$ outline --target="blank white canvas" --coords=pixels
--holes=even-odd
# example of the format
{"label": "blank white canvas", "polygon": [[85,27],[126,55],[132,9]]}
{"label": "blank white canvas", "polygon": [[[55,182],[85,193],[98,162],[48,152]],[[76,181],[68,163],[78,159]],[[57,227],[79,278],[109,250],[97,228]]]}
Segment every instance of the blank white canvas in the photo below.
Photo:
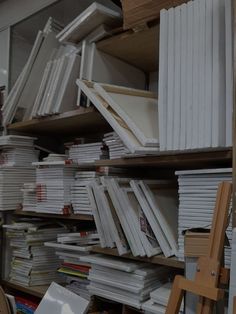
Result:
{"label": "blank white canvas", "polygon": [[168,71],[168,13],[164,8],[160,13],[160,33],[159,56],[159,69],[158,92],[158,104],[159,114],[157,118],[158,120],[159,129],[160,149],[162,151],[166,149],[167,129],[167,87],[168,77],[167,79]]}
{"label": "blank white canvas", "polygon": [[174,104],[174,72],[175,68],[174,61],[174,49],[175,45],[174,32],[174,9],[172,8],[168,10],[168,74],[167,72],[168,80],[168,86],[167,107],[167,147],[166,145],[167,150],[171,150],[173,146],[173,122],[174,116],[173,118]]}
{"label": "blank white canvas", "polygon": [[181,10],[180,6],[179,6],[174,9],[174,77],[174,100],[172,109],[173,111],[173,117],[172,119],[173,123],[172,144],[172,148],[173,150],[177,150],[179,148],[180,144],[180,134],[181,112],[181,107],[180,109],[181,103],[181,65],[182,67],[181,60]]}
{"label": "blank white canvas", "polygon": [[232,5],[232,0],[225,0],[225,23],[226,23],[225,27],[226,44],[225,42],[226,52],[226,146],[232,146],[232,135],[233,107],[233,28]]}
{"label": "blank white canvas", "polygon": [[137,91],[128,89],[129,88],[123,88],[123,91],[114,89],[114,92],[109,91],[109,87],[113,87],[108,84],[108,91],[106,88],[107,85],[101,84],[95,84],[94,87],[97,92],[107,101],[112,108],[126,123],[137,138],[142,144],[144,146],[157,146],[159,142],[158,129],[158,125],[156,119],[157,114],[158,116],[158,107],[157,100],[153,94],[148,92],[144,91],[144,95],[140,95],[138,89]]}

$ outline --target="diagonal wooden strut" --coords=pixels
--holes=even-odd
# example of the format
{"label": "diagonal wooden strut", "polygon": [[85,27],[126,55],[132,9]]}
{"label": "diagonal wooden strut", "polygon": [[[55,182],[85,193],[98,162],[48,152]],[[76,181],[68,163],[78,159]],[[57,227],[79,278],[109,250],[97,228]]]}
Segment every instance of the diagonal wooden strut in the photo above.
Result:
{"label": "diagonal wooden strut", "polygon": [[178,314],[184,293],[186,291],[199,295],[199,299],[196,311],[196,314],[212,314],[214,302],[224,298],[224,290],[219,288],[220,276],[222,273],[221,263],[224,247],[225,233],[227,226],[228,216],[232,190],[232,184],[228,182],[223,182],[219,185],[218,189],[215,208],[208,246],[207,256],[198,258],[197,269],[194,281],[191,281],[182,276],[176,276],[174,282],[169,300],[166,311],[166,314]]}

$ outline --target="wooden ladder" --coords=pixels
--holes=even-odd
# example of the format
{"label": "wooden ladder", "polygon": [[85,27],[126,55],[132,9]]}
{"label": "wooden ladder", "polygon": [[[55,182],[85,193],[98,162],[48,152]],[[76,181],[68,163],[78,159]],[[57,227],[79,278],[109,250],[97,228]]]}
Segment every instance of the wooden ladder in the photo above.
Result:
{"label": "wooden ladder", "polygon": [[198,259],[195,278],[193,281],[188,280],[184,277],[179,275],[175,277],[171,293],[165,314],[178,314],[180,309],[181,303],[185,292],[190,292],[199,296],[199,300],[197,305],[196,314],[210,314],[213,312],[214,302],[221,300],[224,296],[224,290],[219,288],[219,284],[226,284],[229,279],[229,271],[221,266],[222,257],[224,252],[225,232],[227,228],[229,209],[232,191],[232,184],[228,182],[222,182],[219,186],[217,196],[212,225],[210,235],[207,255]]}

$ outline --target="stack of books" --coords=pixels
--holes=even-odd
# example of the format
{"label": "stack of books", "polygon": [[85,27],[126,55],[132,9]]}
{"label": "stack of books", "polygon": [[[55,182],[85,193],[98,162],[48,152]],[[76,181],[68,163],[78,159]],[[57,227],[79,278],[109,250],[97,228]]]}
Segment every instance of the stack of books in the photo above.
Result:
{"label": "stack of books", "polygon": [[59,261],[53,249],[44,246],[44,241],[52,241],[56,239],[58,234],[66,230],[63,227],[37,220],[31,222],[25,221],[18,222],[8,225],[3,226],[6,231],[6,235],[10,242],[10,246],[12,247],[12,254],[11,267],[9,277],[10,281],[16,283],[27,286],[45,285],[50,283],[54,280],[58,280],[59,277],[57,273],[57,269],[59,264]]}
{"label": "stack of books", "polygon": [[[216,200],[216,197],[219,184],[223,181],[232,181],[232,168],[223,168],[221,169],[213,169],[195,170],[179,171],[175,172],[178,177],[179,187],[179,207],[178,230],[178,242],[179,248],[178,255],[179,259],[184,260],[184,231],[194,228],[203,228],[210,229],[213,217]],[[230,261],[231,251],[230,247],[225,247],[225,264],[230,267]],[[232,239],[232,228],[230,223],[227,229],[227,235],[230,243]]]}
{"label": "stack of books", "polygon": [[61,262],[58,272],[62,275],[65,280],[67,284],[65,287],[84,298],[89,299],[90,295],[88,291],[88,285],[89,283],[88,276],[90,268],[90,263],[81,261],[81,258],[87,256],[92,248],[93,245],[99,244],[98,234],[93,232],[79,232],[77,233],[73,233],[59,234],[57,238],[57,242],[46,242],[45,246],[53,248],[56,250],[56,254],[59,258]]}
{"label": "stack of books", "polygon": [[168,274],[170,270],[167,267],[136,262],[125,260],[118,258],[96,254],[81,258],[83,259],[81,260],[92,263],[92,267],[89,273],[89,277],[90,281],[89,290],[92,295],[95,295],[132,306],[136,308],[140,309],[143,302],[149,298],[150,292],[163,285],[168,279]]}
{"label": "stack of books", "polygon": [[126,147],[123,142],[120,138],[116,133],[117,132],[112,132],[104,134],[104,136],[103,140],[106,145],[109,149],[109,157],[110,159],[114,159],[123,157],[129,153],[129,151]]}
{"label": "stack of books", "polygon": [[75,175],[75,179],[74,183],[71,188],[71,192],[72,202],[73,212],[76,214],[92,214],[91,208],[91,204],[89,198],[87,187],[90,182],[96,179],[97,175],[95,171],[77,171]]}

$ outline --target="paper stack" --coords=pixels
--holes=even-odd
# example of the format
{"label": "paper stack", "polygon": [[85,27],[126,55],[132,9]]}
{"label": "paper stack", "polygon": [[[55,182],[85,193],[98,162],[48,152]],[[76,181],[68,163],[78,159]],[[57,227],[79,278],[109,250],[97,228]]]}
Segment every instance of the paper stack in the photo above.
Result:
{"label": "paper stack", "polygon": [[36,184],[34,183],[24,183],[23,187],[21,191],[23,192],[23,199],[22,210],[25,211],[35,211],[36,209]]}
{"label": "paper stack", "polygon": [[65,213],[69,213],[71,209],[71,187],[74,182],[75,167],[67,164],[66,161],[57,161],[46,161],[32,164],[36,166],[36,177],[37,201],[36,212],[45,212],[61,214]]}
{"label": "paper stack", "polygon": [[[179,186],[179,201],[178,236],[179,251],[178,256],[182,261],[184,258],[184,238],[183,231],[188,229],[201,227],[210,229],[213,217],[214,210],[218,186],[222,181],[232,181],[232,169],[228,168],[223,168],[221,169],[213,169],[182,171],[177,171]],[[231,253],[230,248],[226,247],[225,250],[225,263],[228,267],[230,264],[230,257]],[[232,239],[232,227],[230,222],[227,231],[227,235],[230,243]]]}
{"label": "paper stack", "polygon": [[150,292],[159,287],[168,280],[168,273],[170,270],[166,267],[135,262],[96,254],[81,258],[83,260],[91,263],[92,267],[89,273],[90,284],[89,289],[91,295],[95,295],[129,305],[139,309],[141,308],[141,303],[148,299]]}
{"label": "paper stack", "polygon": [[[159,288],[155,290],[150,293],[150,300],[149,300],[142,304],[142,308],[145,312],[147,314],[159,314],[163,313],[164,314],[166,313],[166,309],[171,291],[172,287],[172,284],[173,283],[169,282],[164,284]],[[184,313],[184,306],[183,301],[181,305],[180,312],[181,314]]]}
{"label": "paper stack", "polygon": [[97,160],[101,159],[105,159],[108,155],[106,151],[104,151],[102,142],[97,142],[93,143],[81,144],[76,144],[72,145],[69,149],[69,159],[70,159],[75,163],[91,163]]}
{"label": "paper stack", "polygon": [[96,179],[97,175],[95,171],[77,171],[75,175],[75,180],[71,188],[71,192],[72,202],[73,212],[76,214],[92,214],[91,205],[89,198],[87,187],[90,182]]}
{"label": "paper stack", "polygon": [[121,139],[120,138],[116,133],[117,132],[112,132],[104,134],[104,136],[103,140],[106,145],[109,149],[109,158],[112,159],[121,158],[128,154],[129,152],[129,151],[125,146]]}
{"label": "paper stack", "polygon": [[59,264],[58,258],[55,254],[54,250],[44,246],[44,241],[51,241],[55,240],[59,232],[63,232],[64,228],[60,226],[40,221],[32,221],[30,222],[24,221],[2,226],[6,229],[6,234],[10,241],[10,245],[13,249],[12,254],[11,269],[9,275],[10,281],[28,286],[33,286],[49,284],[52,281],[58,279],[58,276],[56,270]]}
{"label": "paper stack", "polygon": [[45,245],[56,249],[56,253],[62,261],[58,272],[63,275],[66,280],[67,288],[77,294],[87,299],[91,298],[88,292],[88,283],[89,285],[88,275],[90,267],[90,263],[84,262],[81,261],[81,258],[88,255],[93,245],[99,244],[98,234],[91,232],[80,232],[76,233],[59,234],[57,238],[57,242],[46,242]]}
{"label": "paper stack", "polygon": [[108,177],[101,177],[101,181],[94,181],[90,183],[88,188],[91,206],[93,213],[96,225],[100,238],[101,246],[111,248],[117,247],[119,254],[122,255],[131,251],[134,256],[146,256],[150,257],[162,253],[167,257],[177,254],[177,222],[178,218],[177,191],[171,185],[169,181],[160,181],[150,180],[148,181],[134,180],[127,178]]}
{"label": "paper stack", "polygon": [[202,0],[200,1],[190,1],[174,8],[167,10],[163,9],[160,14],[160,34],[158,103],[159,107],[158,117],[160,138],[160,150],[177,150],[213,147],[232,146],[233,77],[232,72],[233,65],[232,48],[232,32],[233,28],[232,19],[232,0]]}

